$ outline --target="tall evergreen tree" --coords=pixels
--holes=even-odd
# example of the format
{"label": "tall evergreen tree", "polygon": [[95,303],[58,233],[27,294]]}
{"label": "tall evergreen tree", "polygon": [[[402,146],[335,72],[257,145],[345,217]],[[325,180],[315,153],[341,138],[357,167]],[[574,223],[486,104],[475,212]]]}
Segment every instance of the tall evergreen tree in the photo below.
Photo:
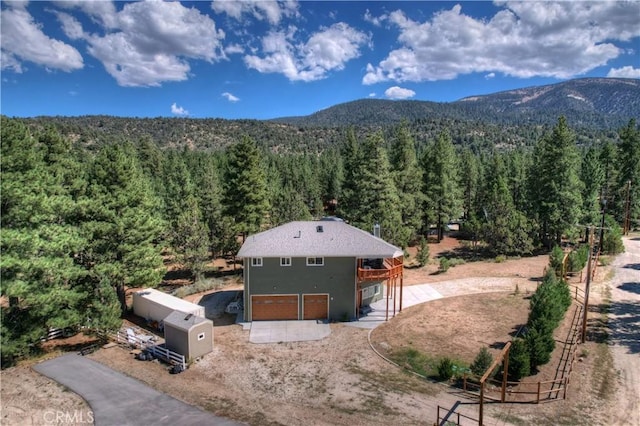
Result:
{"label": "tall evergreen tree", "polygon": [[345,141],[341,151],[344,164],[344,179],[342,183],[342,187],[341,196],[338,200],[338,212],[344,219],[350,222],[358,220],[362,213],[362,206],[360,202],[360,195],[358,187],[359,182],[362,180],[363,150],[361,150],[353,128],[349,128],[347,132]]}
{"label": "tall evergreen tree", "polygon": [[500,155],[494,154],[492,165],[485,177],[485,198],[482,204],[486,217],[486,222],[482,234],[490,249],[496,254],[529,254],[533,248],[532,240],[528,234],[530,228],[524,215],[515,208],[507,182],[506,171],[504,164]]}
{"label": "tall evergreen tree", "polygon": [[401,218],[401,227],[399,231],[399,243],[402,247],[406,247],[411,239],[415,238],[422,224],[421,210],[423,197],[421,189],[422,181],[422,171],[418,162],[413,139],[409,133],[405,122],[396,129],[396,134],[391,149],[391,162],[392,174],[399,199],[399,207]]}
{"label": "tall evergreen tree", "polygon": [[141,171],[133,148],[128,144],[113,144],[104,147],[97,156],[90,172],[88,195],[85,204],[87,218],[83,225],[83,230],[91,243],[82,255],[83,263],[88,266],[93,279],[99,283],[108,282],[115,289],[122,311],[126,310],[125,292],[127,287],[154,287],[158,285],[164,273],[160,243],[164,224],[158,212],[158,202],[153,193],[150,184]]}
{"label": "tall evergreen tree", "polygon": [[183,210],[176,219],[175,226],[173,234],[172,243],[180,261],[191,272],[193,277],[197,280],[201,278],[204,271],[205,264],[209,257],[209,240],[208,236],[209,230],[202,220],[200,210],[197,199],[193,196],[189,196],[185,202],[185,206]]}
{"label": "tall evergreen tree", "polygon": [[267,221],[267,215],[269,208],[267,186],[264,169],[261,160],[261,156],[256,143],[246,136],[240,142],[229,147],[227,151],[228,160],[224,183],[224,203],[227,215],[235,220],[235,231],[243,235],[243,239],[248,234],[259,231]]}
{"label": "tall evergreen tree", "polygon": [[570,130],[564,117],[560,117],[556,126],[536,145],[534,155],[534,162],[530,179],[533,208],[540,224],[541,240],[548,246],[554,243],[560,243],[562,236],[574,236],[578,222],[581,218],[582,201],[581,196],[581,182],[579,178],[579,158],[575,142],[574,134]]}
{"label": "tall evergreen tree", "polygon": [[85,189],[84,175],[73,155],[70,143],[53,130],[47,129],[35,140],[20,122],[2,117],[2,233],[0,262],[2,275],[2,295],[9,299],[9,306],[2,306],[2,365],[6,365],[27,354],[39,344],[39,339],[51,328],[75,327],[82,325],[111,329],[119,325],[119,316],[108,313],[108,303],[100,313],[92,308],[101,302],[80,261],[80,255],[87,242],[79,227],[80,210],[78,199]]}
{"label": "tall evergreen tree", "polygon": [[380,132],[368,136],[362,150],[367,153],[367,158],[361,157],[360,178],[356,183],[355,188],[360,196],[361,214],[353,222],[354,226],[371,232],[375,224],[379,224],[381,228],[381,237],[393,243],[400,245],[404,237],[401,232],[401,218],[398,194],[391,175],[390,166],[382,135]]}
{"label": "tall evergreen tree", "polygon": [[588,149],[582,160],[580,174],[583,185],[582,198],[583,202],[581,223],[584,225],[595,225],[600,223],[601,210],[600,201],[600,192],[604,184],[605,177],[601,164],[598,158],[598,154],[596,149],[592,147]]}
{"label": "tall evergreen tree", "polygon": [[617,180],[616,208],[618,222],[623,223],[627,208],[627,201],[628,199],[629,217],[631,222],[630,226],[637,226],[640,220],[640,131],[636,124],[636,121],[632,119],[627,125],[619,131],[620,139],[618,159],[618,168],[619,172]]}
{"label": "tall evergreen tree", "polygon": [[458,181],[458,165],[454,147],[449,134],[446,130],[439,135],[436,141],[426,149],[422,162],[424,171],[423,176],[423,190],[425,198],[425,205],[426,225],[436,224],[438,231],[438,241],[443,238],[444,225],[447,221],[457,218],[462,212],[461,193]]}

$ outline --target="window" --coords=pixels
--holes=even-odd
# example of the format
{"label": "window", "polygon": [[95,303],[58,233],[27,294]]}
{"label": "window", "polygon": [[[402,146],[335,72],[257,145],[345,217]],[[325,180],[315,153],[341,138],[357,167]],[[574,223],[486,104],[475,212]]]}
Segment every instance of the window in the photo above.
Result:
{"label": "window", "polygon": [[307,261],[306,262],[307,266],[323,266],[324,264],[324,258],[322,257],[307,257]]}
{"label": "window", "polygon": [[376,284],[374,287],[375,291],[374,289],[374,295],[379,295],[381,292],[381,286],[380,284]]}
{"label": "window", "polygon": [[262,258],[260,257],[256,257],[258,258],[251,258],[251,266],[256,267],[261,267],[263,264]]}
{"label": "window", "polygon": [[198,334],[197,339],[198,337],[198,341],[204,340],[205,336],[205,335],[204,331],[203,333]]}
{"label": "window", "polygon": [[289,257],[282,257],[284,258],[280,258],[280,266],[291,266],[291,258]]}

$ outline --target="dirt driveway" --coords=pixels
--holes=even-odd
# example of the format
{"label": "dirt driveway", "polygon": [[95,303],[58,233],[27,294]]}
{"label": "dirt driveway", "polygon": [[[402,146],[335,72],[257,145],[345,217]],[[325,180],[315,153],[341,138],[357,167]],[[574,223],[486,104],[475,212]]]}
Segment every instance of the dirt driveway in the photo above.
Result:
{"label": "dirt driveway", "polygon": [[619,376],[619,390],[616,398],[617,408],[613,413],[612,424],[619,424],[640,425],[640,257],[640,238],[633,238],[624,240],[626,251],[618,256],[613,263],[614,274],[610,284],[611,295],[608,325],[611,333],[609,338],[615,367]]}

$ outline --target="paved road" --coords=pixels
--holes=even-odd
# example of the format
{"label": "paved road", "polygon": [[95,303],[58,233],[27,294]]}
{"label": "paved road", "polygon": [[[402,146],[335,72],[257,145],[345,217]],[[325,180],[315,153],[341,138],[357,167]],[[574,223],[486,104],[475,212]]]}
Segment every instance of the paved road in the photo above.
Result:
{"label": "paved road", "polygon": [[62,384],[81,396],[90,404],[96,426],[112,425],[116,426],[135,425],[192,425],[235,426],[241,424],[218,417],[159,392],[130,377],[126,376],[90,359],[74,354],[68,354],[33,366],[36,371]]}
{"label": "paved road", "polygon": [[618,417],[611,419],[611,424],[617,424],[640,425],[640,257],[640,238],[624,239],[625,253],[618,255],[612,265],[615,273],[610,283],[611,295],[611,304],[609,318],[611,352],[613,356],[616,369],[619,373],[619,387],[616,397],[618,408],[613,415]]}

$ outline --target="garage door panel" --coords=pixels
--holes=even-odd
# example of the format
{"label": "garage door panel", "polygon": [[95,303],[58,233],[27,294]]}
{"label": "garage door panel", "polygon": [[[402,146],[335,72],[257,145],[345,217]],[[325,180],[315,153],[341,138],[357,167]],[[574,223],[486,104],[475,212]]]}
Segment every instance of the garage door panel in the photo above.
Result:
{"label": "garage door panel", "polygon": [[328,294],[307,294],[303,296],[303,319],[308,320],[320,320],[328,318]]}
{"label": "garage door panel", "polygon": [[252,320],[298,320],[298,295],[262,295],[258,296],[254,295],[252,298]]}

